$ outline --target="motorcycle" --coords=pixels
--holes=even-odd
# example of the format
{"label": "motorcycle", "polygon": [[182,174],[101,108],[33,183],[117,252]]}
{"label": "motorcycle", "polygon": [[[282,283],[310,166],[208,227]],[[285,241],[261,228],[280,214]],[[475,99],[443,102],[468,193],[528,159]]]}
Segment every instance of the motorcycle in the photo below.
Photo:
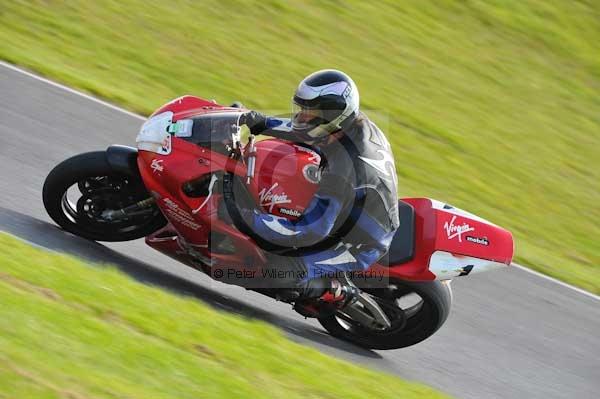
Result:
{"label": "motorcycle", "polygon": [[[242,128],[238,121],[245,110],[238,103],[228,107],[195,96],[183,96],[164,105],[152,114],[142,127],[136,139],[137,148],[114,145],[104,151],[88,152],[70,158],[57,165],[46,178],[43,189],[43,202],[50,217],[65,230],[90,240],[107,241],[126,241],[144,237],[149,246],[220,281],[225,281],[222,271],[234,269],[235,274],[253,271],[268,264],[265,243],[247,227],[237,211],[240,202],[249,202],[266,212],[293,220],[300,219],[318,186],[320,155],[308,145],[274,138],[258,141],[250,134],[246,144],[242,145]],[[336,311],[315,314],[318,321],[331,335],[369,349],[396,349],[416,344],[434,334],[448,318],[452,300],[450,281],[454,278],[510,265],[513,255],[513,239],[510,232],[470,213],[433,199],[423,198],[404,198],[399,201],[400,227],[394,237],[388,253],[368,270],[344,275],[347,284],[354,284],[360,291],[357,301]],[[278,298],[278,289],[249,288],[273,298]]]}

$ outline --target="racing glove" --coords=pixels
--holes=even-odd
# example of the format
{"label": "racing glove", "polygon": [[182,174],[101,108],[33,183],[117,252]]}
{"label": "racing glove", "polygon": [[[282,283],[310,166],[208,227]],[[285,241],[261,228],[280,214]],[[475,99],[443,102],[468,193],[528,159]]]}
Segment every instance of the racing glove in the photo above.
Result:
{"label": "racing glove", "polygon": [[259,112],[253,111],[249,111],[243,114],[242,114],[239,121],[240,125],[245,125],[249,128],[251,133],[255,135],[264,132],[267,128],[267,117]]}

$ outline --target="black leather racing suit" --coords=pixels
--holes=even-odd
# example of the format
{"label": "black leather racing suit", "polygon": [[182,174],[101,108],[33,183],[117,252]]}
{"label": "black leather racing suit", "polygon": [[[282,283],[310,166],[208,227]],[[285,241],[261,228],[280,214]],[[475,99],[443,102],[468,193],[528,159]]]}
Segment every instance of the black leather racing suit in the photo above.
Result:
{"label": "black leather racing suit", "polygon": [[[305,282],[313,279],[334,277],[337,272],[360,270],[365,270],[387,252],[395,232],[399,226],[397,182],[394,160],[389,143],[379,128],[361,112],[350,127],[346,129],[341,137],[330,144],[319,146],[317,150],[321,156],[319,187],[313,199],[299,220],[291,221],[255,210],[249,211],[244,218],[256,234],[279,249],[277,253],[300,264],[298,269],[305,273],[301,280]],[[262,134],[297,142],[302,142],[292,133],[290,120],[267,118],[266,129]]]}

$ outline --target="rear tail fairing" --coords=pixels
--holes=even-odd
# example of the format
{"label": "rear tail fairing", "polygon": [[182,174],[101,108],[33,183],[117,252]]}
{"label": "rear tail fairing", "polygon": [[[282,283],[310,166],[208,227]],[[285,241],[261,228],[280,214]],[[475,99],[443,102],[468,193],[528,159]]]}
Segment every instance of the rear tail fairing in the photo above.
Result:
{"label": "rear tail fairing", "polygon": [[512,234],[506,230],[488,221],[462,210],[440,202],[432,200],[432,207],[436,211],[437,223],[436,229],[438,233],[436,239],[435,251],[430,258],[429,269],[435,274],[437,279],[449,279],[455,277],[467,275],[472,272],[479,272],[499,268],[510,265],[514,252],[514,244]]}
{"label": "rear tail fairing", "polygon": [[[384,272],[392,278],[407,280],[424,281],[437,279],[444,280],[510,265],[514,251],[513,239],[510,232],[470,213],[435,200],[424,198],[406,198],[402,200],[413,206],[415,213],[415,226],[414,255],[411,260],[400,264],[392,264],[387,267],[380,265],[372,266],[379,273]],[[401,236],[394,239],[403,239]]]}

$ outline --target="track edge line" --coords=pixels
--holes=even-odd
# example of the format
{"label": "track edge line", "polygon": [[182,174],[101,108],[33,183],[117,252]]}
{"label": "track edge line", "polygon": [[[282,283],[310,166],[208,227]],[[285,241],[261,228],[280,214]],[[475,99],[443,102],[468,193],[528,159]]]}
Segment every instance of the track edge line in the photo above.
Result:
{"label": "track edge line", "polygon": [[568,288],[579,293],[589,297],[596,300],[600,301],[600,296],[580,288],[564,282],[557,279],[544,274],[519,264],[513,263],[510,266],[514,267],[541,278],[552,282],[563,287]]}
{"label": "track edge line", "polygon": [[87,99],[98,104],[102,105],[114,110],[128,115],[137,119],[145,121],[147,118],[143,116],[127,110],[118,106],[90,95],[74,89],[60,83],[51,80],[15,65],[6,62],[0,59],[0,66],[2,66],[13,71],[18,72],[32,78],[52,86],[66,91],[70,93]]}

